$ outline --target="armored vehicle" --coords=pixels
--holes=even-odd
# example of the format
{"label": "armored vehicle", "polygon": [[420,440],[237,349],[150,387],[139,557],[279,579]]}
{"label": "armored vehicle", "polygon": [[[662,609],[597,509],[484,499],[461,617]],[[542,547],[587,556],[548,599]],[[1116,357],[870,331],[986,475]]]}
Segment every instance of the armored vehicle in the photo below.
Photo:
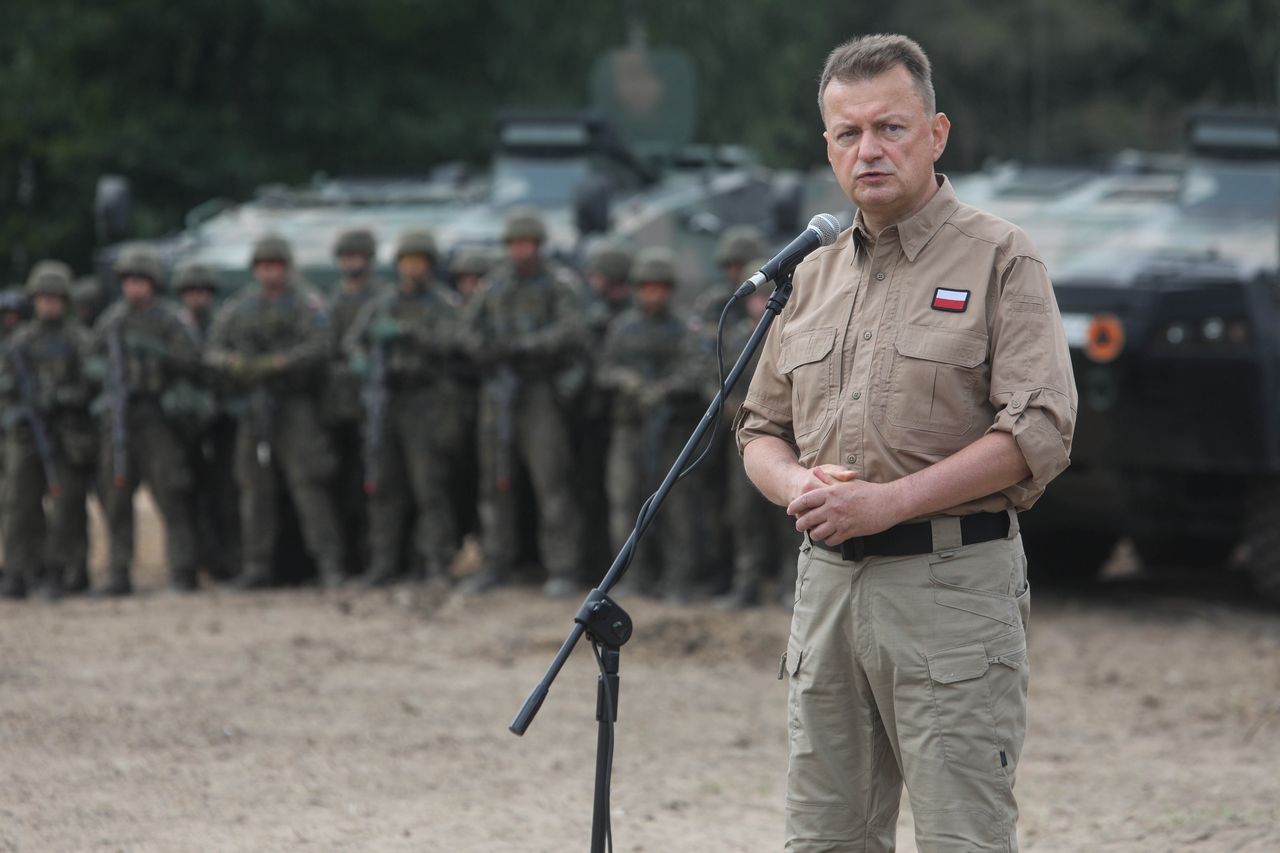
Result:
{"label": "armored vehicle", "polygon": [[[214,269],[233,287],[248,280],[247,262],[251,243],[270,230],[290,240],[301,276],[323,289],[337,281],[331,250],[338,233],[355,227],[370,230],[379,242],[378,264],[389,272],[395,240],[404,230],[432,228],[446,260],[465,246],[498,244],[504,212],[517,204],[538,206],[546,218],[550,253],[576,262],[590,237],[608,232],[639,248],[659,244],[674,250],[681,281],[694,285],[714,280],[714,247],[721,231],[736,224],[752,224],[779,238],[789,238],[800,228],[802,184],[798,176],[765,170],[745,147],[694,145],[696,83],[691,62],[679,51],[633,45],[606,53],[596,62],[591,75],[592,109],[580,111],[505,111],[497,116],[496,147],[489,172],[472,176],[458,165],[445,165],[424,176],[351,179],[318,178],[308,187],[265,186],[247,203],[213,200],[191,210],[181,231],[149,245],[172,266],[191,259]],[[105,272],[127,233],[129,200],[126,182],[115,175],[101,180],[95,211],[104,244],[98,267]],[[681,290],[692,300],[697,286]]]}
{"label": "armored vehicle", "polygon": [[1120,539],[1128,536],[1147,568],[1222,566],[1235,554],[1265,594],[1280,601],[1280,276],[1280,125],[1275,114],[1200,112],[1188,117],[1185,160],[1088,178],[1021,217],[989,206],[1023,225],[1046,253],[1070,347],[1081,402],[1071,464],[1025,521],[1025,545],[1038,571],[1081,578],[1095,575]]}

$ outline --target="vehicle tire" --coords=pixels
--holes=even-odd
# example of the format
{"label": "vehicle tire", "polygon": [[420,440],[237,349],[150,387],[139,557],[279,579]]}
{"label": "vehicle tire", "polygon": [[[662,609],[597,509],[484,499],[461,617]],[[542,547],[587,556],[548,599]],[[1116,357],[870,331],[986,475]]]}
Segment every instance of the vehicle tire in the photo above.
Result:
{"label": "vehicle tire", "polygon": [[1246,521],[1244,541],[1246,555],[1243,566],[1252,579],[1259,593],[1275,604],[1280,604],[1280,490],[1270,490],[1259,495]]}
{"label": "vehicle tire", "polygon": [[1145,570],[1155,573],[1193,568],[1214,568],[1226,565],[1230,557],[1235,543],[1230,540],[1210,538],[1195,538],[1175,535],[1169,536],[1133,536],[1133,544]]}
{"label": "vehicle tire", "polygon": [[1085,531],[1081,532],[1023,530],[1023,542],[1028,561],[1028,574],[1038,582],[1056,585],[1072,585],[1089,583],[1095,580],[1110,557],[1119,539],[1118,534],[1110,532]]}

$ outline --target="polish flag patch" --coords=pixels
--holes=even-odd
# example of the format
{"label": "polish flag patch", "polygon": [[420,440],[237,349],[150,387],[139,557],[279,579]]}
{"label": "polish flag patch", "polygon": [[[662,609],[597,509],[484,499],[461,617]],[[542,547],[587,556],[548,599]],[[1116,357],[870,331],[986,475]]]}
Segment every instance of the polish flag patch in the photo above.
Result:
{"label": "polish flag patch", "polygon": [[970,291],[949,289],[938,287],[935,291],[931,307],[935,310],[958,313],[965,312],[970,295]]}

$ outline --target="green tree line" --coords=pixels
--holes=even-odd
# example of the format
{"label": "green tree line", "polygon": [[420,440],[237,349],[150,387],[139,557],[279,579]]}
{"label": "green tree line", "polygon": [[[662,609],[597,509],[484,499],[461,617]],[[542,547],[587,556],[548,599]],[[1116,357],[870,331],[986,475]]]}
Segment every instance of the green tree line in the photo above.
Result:
{"label": "green tree line", "polygon": [[257,184],[304,181],[313,173],[420,173],[447,159],[483,163],[492,140],[494,111],[505,106],[584,106],[588,71],[596,55],[625,41],[629,21],[641,20],[650,44],[686,49],[699,73],[699,138],[707,142],[746,142],[772,166],[808,167],[824,160],[815,97],[820,64],[834,43],[858,33],[898,30],[919,39],[933,59],[939,105],[956,125],[944,167],[956,171],[977,167],[986,157],[1093,160],[1123,147],[1176,149],[1182,112],[1191,105],[1275,105],[1280,48],[1278,0],[1072,0],[901,0],[894,4],[760,0],[564,4],[545,0],[187,0],[181,4],[156,0],[7,0],[0,12],[0,270],[16,281],[36,258],[58,255],[84,267],[94,247],[92,196],[97,175],[118,172],[132,179],[138,234],[151,236],[180,226],[184,211],[211,197],[244,198]]}

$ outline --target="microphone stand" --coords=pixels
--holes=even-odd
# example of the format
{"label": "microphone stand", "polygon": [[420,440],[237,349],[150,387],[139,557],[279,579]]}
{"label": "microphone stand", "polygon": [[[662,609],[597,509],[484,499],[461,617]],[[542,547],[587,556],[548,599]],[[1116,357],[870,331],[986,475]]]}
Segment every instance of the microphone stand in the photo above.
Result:
{"label": "microphone stand", "polygon": [[785,306],[791,294],[793,270],[779,276],[762,317],[724,382],[657,490],[644,504],[636,525],[598,586],[590,591],[574,618],[575,624],[541,680],[531,692],[508,728],[519,737],[526,732],[547,696],[551,686],[584,633],[590,636],[599,665],[597,711],[598,728],[591,853],[605,853],[609,826],[609,796],[613,746],[613,727],[618,711],[620,650],[632,633],[631,616],[606,594],[625,573],[637,544],[709,430],[713,429],[722,410],[722,401],[732,390],[754,356],[773,321]]}

